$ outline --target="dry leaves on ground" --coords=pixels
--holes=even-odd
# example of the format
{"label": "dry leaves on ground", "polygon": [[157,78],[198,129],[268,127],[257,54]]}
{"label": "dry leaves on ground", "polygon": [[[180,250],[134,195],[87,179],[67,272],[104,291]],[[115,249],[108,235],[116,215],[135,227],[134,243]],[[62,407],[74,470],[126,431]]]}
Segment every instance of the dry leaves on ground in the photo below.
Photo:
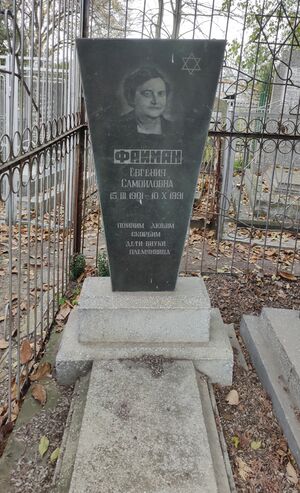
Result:
{"label": "dry leaves on ground", "polygon": [[288,481],[296,485],[298,482],[298,477],[295,469],[292,465],[289,461],[286,467],[286,473]]}
{"label": "dry leaves on ground", "polygon": [[232,389],[228,394],[226,397],[226,402],[227,400],[228,404],[233,405],[235,406],[239,404],[239,397],[238,392],[234,389]]}
{"label": "dry leaves on ground", "polygon": [[32,381],[36,381],[41,379],[47,376],[50,377],[51,377],[51,364],[48,362],[41,362],[36,369],[30,376],[30,380]]}
{"label": "dry leaves on ground", "polygon": [[24,339],[22,342],[20,350],[20,362],[21,364],[25,364],[29,362],[32,358],[33,356],[33,352],[31,346],[31,345],[28,339]]}
{"label": "dry leaves on ground", "polygon": [[42,405],[44,405],[45,404],[47,399],[47,395],[45,387],[41,384],[38,384],[36,383],[32,386],[31,393],[35,400],[36,400]]}
{"label": "dry leaves on ground", "polygon": [[9,341],[8,341],[4,339],[0,339],[0,348],[1,350],[6,349],[7,349],[9,345]]}
{"label": "dry leaves on ground", "polygon": [[251,467],[248,466],[246,462],[239,457],[236,458],[236,462],[238,469],[238,473],[243,480],[245,481],[247,480],[249,475],[252,471]]}
{"label": "dry leaves on ground", "polygon": [[57,315],[56,316],[56,321],[63,321],[67,318],[71,311],[73,307],[69,304],[71,303],[64,303],[61,307]]}

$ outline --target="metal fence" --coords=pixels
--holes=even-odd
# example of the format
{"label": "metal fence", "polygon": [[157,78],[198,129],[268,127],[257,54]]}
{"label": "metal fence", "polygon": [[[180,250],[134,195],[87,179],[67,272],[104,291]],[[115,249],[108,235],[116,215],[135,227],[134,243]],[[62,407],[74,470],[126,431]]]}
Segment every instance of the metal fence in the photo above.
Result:
{"label": "metal fence", "polygon": [[18,401],[68,284],[70,260],[72,253],[82,251],[94,262],[103,245],[99,208],[74,44],[76,37],[98,37],[227,38],[227,48],[202,164],[189,236],[181,269],[190,272],[244,272],[254,268],[266,273],[280,273],[291,279],[299,274],[300,172],[300,139],[299,106],[300,84],[299,4],[290,0],[222,0],[192,1],[174,0],[81,0],[13,0],[12,4],[1,3],[0,48],[0,249],[0,408],[3,419],[15,419]]}

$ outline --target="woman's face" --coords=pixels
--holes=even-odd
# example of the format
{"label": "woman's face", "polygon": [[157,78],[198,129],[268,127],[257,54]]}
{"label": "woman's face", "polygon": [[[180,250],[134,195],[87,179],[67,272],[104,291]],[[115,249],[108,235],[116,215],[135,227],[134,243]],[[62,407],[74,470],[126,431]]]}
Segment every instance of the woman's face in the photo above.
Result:
{"label": "woman's face", "polygon": [[152,78],[137,87],[135,95],[134,104],[135,112],[138,118],[142,119],[147,118],[155,119],[161,116],[165,109],[166,105],[167,98],[166,87],[165,82],[160,78]]}

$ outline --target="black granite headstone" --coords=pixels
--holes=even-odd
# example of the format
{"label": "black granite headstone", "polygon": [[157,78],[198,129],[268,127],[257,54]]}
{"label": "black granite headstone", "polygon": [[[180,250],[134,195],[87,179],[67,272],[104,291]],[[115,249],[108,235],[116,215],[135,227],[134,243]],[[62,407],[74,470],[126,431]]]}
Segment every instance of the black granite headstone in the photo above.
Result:
{"label": "black granite headstone", "polygon": [[120,40],[78,39],[77,45],[95,163],[109,259],[112,289],[118,291],[161,291],[174,290],[190,216],[202,154],[206,138],[225,46],[225,42],[221,40],[204,41],[200,40]]}

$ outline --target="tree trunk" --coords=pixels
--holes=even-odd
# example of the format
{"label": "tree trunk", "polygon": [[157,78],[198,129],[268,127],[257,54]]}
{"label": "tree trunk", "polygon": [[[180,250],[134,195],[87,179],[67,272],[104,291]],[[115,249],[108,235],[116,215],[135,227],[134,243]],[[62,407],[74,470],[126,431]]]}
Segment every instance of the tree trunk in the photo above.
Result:
{"label": "tree trunk", "polygon": [[161,36],[161,29],[163,20],[164,10],[164,0],[158,0],[158,13],[156,26],[155,33],[155,38],[160,38]]}
{"label": "tree trunk", "polygon": [[[175,0],[175,7],[171,10],[173,10],[173,24],[172,39],[177,39],[179,36],[181,22],[182,14],[182,0]],[[172,1],[172,5],[173,7],[173,3]]]}

